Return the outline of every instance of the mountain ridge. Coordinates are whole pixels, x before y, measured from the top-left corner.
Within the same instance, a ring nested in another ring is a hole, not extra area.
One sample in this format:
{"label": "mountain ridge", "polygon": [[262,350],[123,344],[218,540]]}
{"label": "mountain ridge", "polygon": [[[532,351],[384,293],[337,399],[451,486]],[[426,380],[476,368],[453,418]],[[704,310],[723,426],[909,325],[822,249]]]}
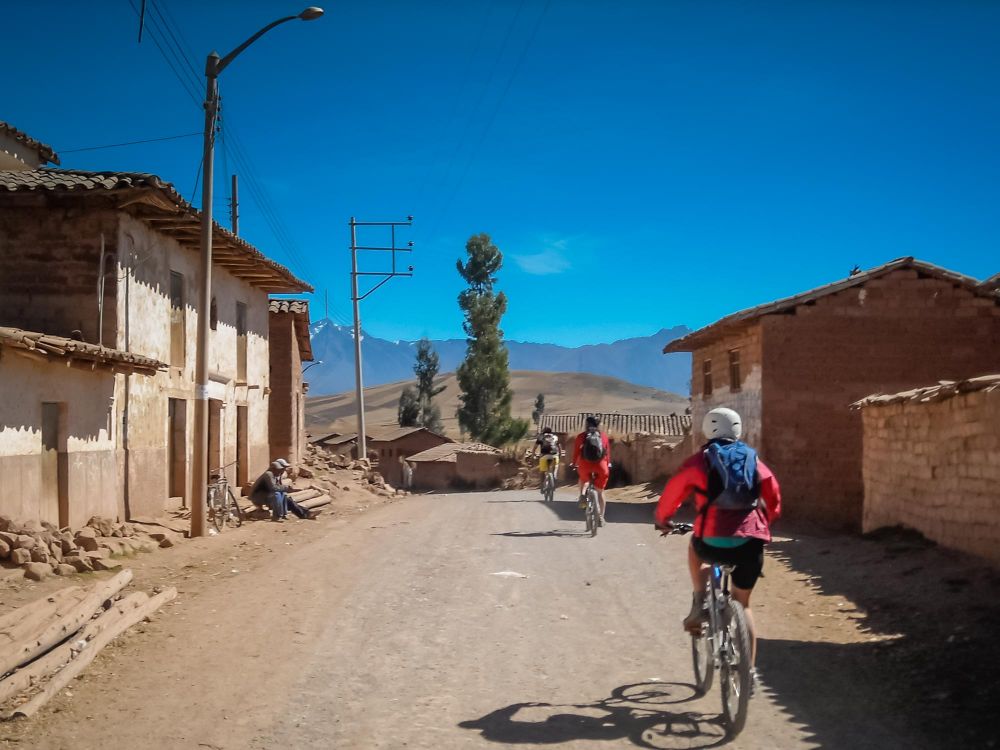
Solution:
{"label": "mountain ridge", "polygon": [[[663,329],[649,336],[631,337],[614,342],[567,347],[556,344],[506,340],[510,369],[546,372],[578,372],[610,376],[635,384],[681,394],[689,393],[690,356],[686,354],[662,354],[663,347],[669,342],[690,332],[684,325]],[[314,359],[323,363],[311,367],[306,379],[310,384],[310,395],[334,395],[354,388],[354,345],[352,328],[324,319],[313,324],[310,329]],[[392,341],[372,336],[362,330],[365,386],[374,386],[412,379],[416,345],[415,341]],[[441,372],[454,371],[465,357],[466,338],[430,340],[440,359]]]}

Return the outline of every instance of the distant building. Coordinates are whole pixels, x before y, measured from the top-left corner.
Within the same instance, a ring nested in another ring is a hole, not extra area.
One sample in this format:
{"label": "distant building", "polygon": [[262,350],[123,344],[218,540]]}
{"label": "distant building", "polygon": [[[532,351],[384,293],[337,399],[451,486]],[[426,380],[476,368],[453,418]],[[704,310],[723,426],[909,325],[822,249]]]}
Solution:
{"label": "distant building", "polygon": [[367,448],[370,454],[374,452],[378,458],[378,470],[388,483],[395,487],[401,487],[403,483],[403,461],[410,456],[440,445],[454,443],[452,439],[429,430],[423,427],[377,427],[370,430],[371,436],[367,438]]}
{"label": "distant building", "polygon": [[[27,484],[0,496],[0,511],[51,521],[79,523],[89,512],[120,518],[154,515],[190,499],[194,401],[198,396],[194,383],[201,216],[169,184],[150,174],[40,168],[0,171],[0,326],[43,334],[36,345],[73,366],[64,370],[48,364],[44,380],[25,368],[22,354],[0,357],[0,387],[8,403],[0,410],[0,477],[23,476]],[[311,291],[310,287],[245,241],[215,225],[208,398],[210,415],[208,468],[224,467],[233,484],[243,485],[267,465],[271,451],[268,438],[269,366],[269,294]],[[50,482],[48,456],[55,443],[56,484],[66,489],[67,514],[57,513],[47,504],[29,502],[41,482]],[[80,381],[80,367],[93,366],[92,382]]]}
{"label": "distant building", "polygon": [[443,490],[455,488],[468,489],[478,489],[494,487],[500,482],[499,464],[501,451],[491,446],[479,443],[451,443],[439,445],[408,457],[406,462],[412,470],[411,485],[414,490]]}
{"label": "distant building", "polygon": [[813,520],[832,526],[860,528],[862,519],[862,430],[860,417],[848,405],[873,392],[897,392],[943,378],[961,379],[983,372],[1000,371],[1000,298],[972,278],[907,257],[794,296],[733,314],[667,345],[663,352],[692,352],[692,413],[695,431],[707,410],[717,406],[733,407],[743,415],[745,438],[756,446],[782,482],[788,516]]}
{"label": "distant building", "polygon": [[270,459],[284,458],[296,466],[303,458],[306,442],[305,419],[305,401],[308,384],[304,383],[302,363],[313,360],[309,328],[309,302],[302,300],[272,299],[269,304],[269,344],[271,392],[269,402]]}

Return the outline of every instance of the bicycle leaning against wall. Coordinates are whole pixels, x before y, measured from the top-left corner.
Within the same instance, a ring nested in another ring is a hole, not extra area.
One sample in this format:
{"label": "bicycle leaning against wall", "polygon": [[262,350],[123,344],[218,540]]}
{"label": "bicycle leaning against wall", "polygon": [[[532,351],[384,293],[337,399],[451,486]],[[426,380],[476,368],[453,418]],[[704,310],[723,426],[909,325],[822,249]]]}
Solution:
{"label": "bicycle leaning against wall", "polygon": [[242,525],[244,514],[229,484],[226,474],[226,468],[235,464],[235,461],[227,466],[221,467],[212,471],[210,475],[212,479],[208,486],[207,499],[208,519],[217,532],[221,532],[227,524],[238,527]]}

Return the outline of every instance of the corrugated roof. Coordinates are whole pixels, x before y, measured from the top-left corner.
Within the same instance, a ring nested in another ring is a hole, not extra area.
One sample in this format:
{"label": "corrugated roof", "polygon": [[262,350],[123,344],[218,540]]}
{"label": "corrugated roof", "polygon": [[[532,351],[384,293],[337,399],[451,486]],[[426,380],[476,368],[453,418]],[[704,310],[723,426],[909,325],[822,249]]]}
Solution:
{"label": "corrugated roof", "polygon": [[995,296],[981,286],[978,280],[911,257],[903,257],[864,272],[857,273],[844,279],[789,297],[731,314],[708,326],[668,343],[664,349],[663,353],[689,352],[712,340],[729,328],[766,315],[786,312],[796,307],[851,288],[860,286],[869,281],[899,270],[911,269],[922,275],[947,281],[962,287],[979,296]]}
{"label": "corrugated roof", "polygon": [[136,354],[68,338],[7,327],[0,327],[0,346],[8,346],[24,351],[30,351],[34,356],[49,359],[59,358],[71,361],[81,361],[90,363],[92,367],[98,366],[150,375],[159,370],[167,370],[167,365],[155,359]]}
{"label": "corrugated roof", "polygon": [[269,314],[293,314],[295,331],[301,361],[313,361],[313,354],[311,346],[309,304],[307,300],[273,299],[269,301]]}
{"label": "corrugated roof", "polygon": [[[200,253],[201,245],[201,212],[195,209],[167,182],[152,174],[125,172],[69,170],[50,168],[20,171],[0,171],[0,202],[6,195],[30,193],[58,194],[64,196],[90,196],[101,194],[118,197],[118,209],[128,211],[155,230],[177,240],[181,245]],[[255,247],[213,221],[213,262],[251,285],[268,292],[279,293],[309,292],[313,290],[310,285],[294,276],[289,269],[268,258]]]}
{"label": "corrugated roof", "polygon": [[356,441],[357,437],[356,433],[343,434],[337,433],[333,433],[311,439],[309,443],[316,445],[339,445]]}
{"label": "corrugated roof", "polygon": [[475,453],[500,455],[501,451],[491,446],[480,443],[457,443],[453,442],[436,446],[414,455],[405,458],[407,462],[423,463],[432,462],[452,463],[457,462],[457,454],[462,453]]}
{"label": "corrugated roof", "polygon": [[52,147],[33,138],[26,133],[6,122],[0,120],[0,130],[15,140],[23,143],[30,148],[38,152],[39,156],[45,161],[56,165],[60,164],[59,158]]}
{"label": "corrugated roof", "polygon": [[609,433],[624,435],[642,433],[683,436],[691,429],[691,415],[674,413],[669,415],[642,414],[602,413],[585,412],[567,415],[543,414],[539,426],[539,430],[549,427],[555,432],[564,434],[581,432],[584,428],[586,416],[597,416],[600,421],[601,429]]}
{"label": "corrugated roof", "polygon": [[852,408],[858,409],[874,406],[883,406],[905,402],[928,403],[940,401],[965,393],[980,391],[992,391],[1000,388],[1000,373],[957,381],[942,381],[935,385],[913,389],[893,394],[873,394],[852,404]]}

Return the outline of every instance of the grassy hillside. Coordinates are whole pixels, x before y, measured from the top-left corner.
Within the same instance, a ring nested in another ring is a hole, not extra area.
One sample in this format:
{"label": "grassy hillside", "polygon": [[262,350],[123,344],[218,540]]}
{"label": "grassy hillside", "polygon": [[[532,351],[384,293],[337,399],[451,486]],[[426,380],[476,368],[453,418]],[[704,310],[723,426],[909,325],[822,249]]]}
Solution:
{"label": "grassy hillside", "polygon": [[[577,413],[583,411],[662,414],[682,412],[688,403],[684,396],[626,382],[616,378],[585,373],[551,373],[532,371],[512,371],[511,384],[514,392],[513,414],[529,419],[538,393],[545,394],[546,411],[550,413]],[[307,429],[314,435],[330,432],[356,432],[354,391],[348,393],[307,399],[306,412]],[[398,400],[402,391],[411,381],[366,388],[366,416],[369,427],[396,424]],[[441,410],[446,433],[455,438],[459,433],[455,413],[459,405],[457,381],[452,372],[439,379],[445,390],[435,399]]]}

